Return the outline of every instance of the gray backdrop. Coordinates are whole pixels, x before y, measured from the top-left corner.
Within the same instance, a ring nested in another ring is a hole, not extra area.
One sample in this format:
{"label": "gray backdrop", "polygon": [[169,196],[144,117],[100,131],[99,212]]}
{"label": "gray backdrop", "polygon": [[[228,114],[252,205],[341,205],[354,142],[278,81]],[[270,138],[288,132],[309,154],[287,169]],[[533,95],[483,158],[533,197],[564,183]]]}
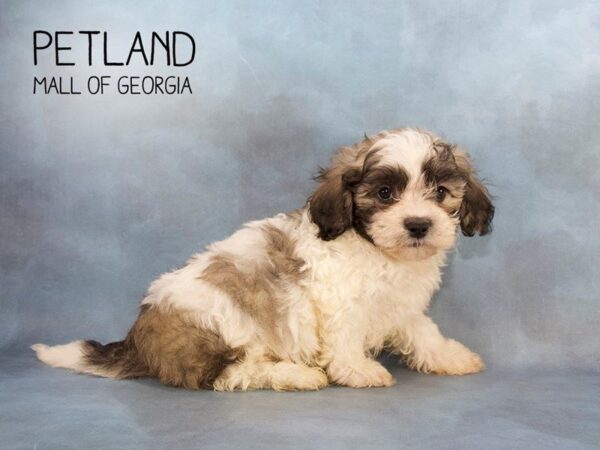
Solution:
{"label": "gray backdrop", "polygon": [[[52,6],[46,2],[4,2],[2,6],[1,112],[1,342],[3,346],[86,337],[117,339],[124,333],[149,282],[213,240],[224,238],[244,222],[300,207],[313,187],[310,177],[337,146],[353,143],[366,133],[401,125],[425,126],[466,147],[496,196],[497,214],[492,236],[462,240],[446,272],[445,283],[431,311],[444,330],[482,352],[490,364],[584,365],[599,368],[597,328],[600,319],[598,237],[600,106],[599,9],[590,2],[445,2],[388,2],[343,4],[314,2],[295,7],[278,2],[229,4],[202,2],[150,2],[143,7],[75,2]],[[85,65],[85,36],[73,38],[79,66],[57,68],[50,57],[33,66],[31,30],[108,30],[111,59],[122,61],[135,31],[185,30],[193,34],[198,45],[195,63],[184,68],[146,67],[138,63],[125,69]],[[117,78],[121,73],[189,75],[194,95],[172,96],[45,96],[32,94],[33,75],[73,75],[82,90],[89,74],[107,74]]]}
{"label": "gray backdrop", "polygon": [[[336,147],[358,141],[363,134],[403,125],[424,126],[467,148],[496,198],[497,212],[493,234],[482,238],[462,238],[445,272],[445,281],[430,310],[444,332],[482,353],[491,371],[530,367],[599,369],[600,274],[597,256],[600,250],[599,224],[600,8],[594,1],[498,1],[206,2],[180,0],[168,2],[0,1],[0,145],[0,346],[7,352],[23,354],[32,342],[59,343],[77,338],[116,340],[125,335],[148,283],[212,241],[226,237],[246,221],[301,207],[314,186],[310,178]],[[197,46],[196,62],[185,68],[145,67],[138,61],[125,69],[85,65],[85,37],[73,37],[75,67],[57,67],[45,56],[33,67],[32,30],[109,30],[109,52],[123,60],[135,31],[183,30],[194,34]],[[33,75],[74,75],[80,89],[89,75],[189,75],[194,95],[172,96],[57,96],[32,95]]]}

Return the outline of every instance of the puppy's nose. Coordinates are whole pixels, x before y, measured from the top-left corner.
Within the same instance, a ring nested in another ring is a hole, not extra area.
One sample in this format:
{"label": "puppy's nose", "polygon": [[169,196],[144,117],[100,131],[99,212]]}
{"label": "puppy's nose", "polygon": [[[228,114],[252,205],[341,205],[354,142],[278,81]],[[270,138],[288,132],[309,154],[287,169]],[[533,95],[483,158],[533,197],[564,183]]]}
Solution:
{"label": "puppy's nose", "polygon": [[424,237],[427,233],[433,222],[430,219],[421,217],[410,217],[404,220],[404,226],[408,231],[410,236],[414,238],[420,238]]}

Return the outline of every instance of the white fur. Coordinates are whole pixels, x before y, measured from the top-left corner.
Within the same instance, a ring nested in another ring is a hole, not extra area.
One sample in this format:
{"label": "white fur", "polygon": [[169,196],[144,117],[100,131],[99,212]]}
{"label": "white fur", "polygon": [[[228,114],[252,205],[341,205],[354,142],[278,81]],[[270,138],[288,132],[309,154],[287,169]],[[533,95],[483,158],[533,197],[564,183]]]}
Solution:
{"label": "white fur", "polygon": [[373,146],[371,150],[380,150],[383,157],[382,164],[392,165],[396,165],[400,164],[411,176],[412,183],[416,183],[419,179],[421,174],[421,165],[424,160],[432,154],[432,136],[415,129],[406,129],[399,133],[391,133],[382,139],[378,140]]}
{"label": "white fur", "polygon": [[86,365],[83,360],[83,352],[82,350],[84,342],[79,340],[62,345],[50,346],[42,344],[35,344],[30,347],[35,351],[38,358],[45,363],[53,367],[64,368],[84,373],[106,377],[112,377],[114,374],[109,371]]}

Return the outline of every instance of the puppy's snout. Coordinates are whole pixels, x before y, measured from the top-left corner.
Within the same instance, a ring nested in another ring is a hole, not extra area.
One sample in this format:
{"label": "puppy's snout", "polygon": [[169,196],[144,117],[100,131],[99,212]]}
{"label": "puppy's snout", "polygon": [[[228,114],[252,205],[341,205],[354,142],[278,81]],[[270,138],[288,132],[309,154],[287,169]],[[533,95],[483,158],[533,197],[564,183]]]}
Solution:
{"label": "puppy's snout", "polygon": [[433,222],[430,219],[421,217],[410,217],[404,220],[404,227],[408,230],[409,234],[412,238],[423,238],[427,233]]}

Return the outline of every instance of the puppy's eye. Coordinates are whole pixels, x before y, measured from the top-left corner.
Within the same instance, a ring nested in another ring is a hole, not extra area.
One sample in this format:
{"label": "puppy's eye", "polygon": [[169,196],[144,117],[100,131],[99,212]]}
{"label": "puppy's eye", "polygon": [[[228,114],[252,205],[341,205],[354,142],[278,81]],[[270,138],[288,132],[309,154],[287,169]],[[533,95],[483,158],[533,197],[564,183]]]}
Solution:
{"label": "puppy's eye", "polygon": [[377,194],[378,198],[383,201],[389,201],[392,197],[392,193],[391,189],[387,186],[382,186],[379,190]]}
{"label": "puppy's eye", "polygon": [[448,191],[444,186],[438,186],[437,190],[436,191],[436,199],[438,202],[442,202],[445,198]]}

